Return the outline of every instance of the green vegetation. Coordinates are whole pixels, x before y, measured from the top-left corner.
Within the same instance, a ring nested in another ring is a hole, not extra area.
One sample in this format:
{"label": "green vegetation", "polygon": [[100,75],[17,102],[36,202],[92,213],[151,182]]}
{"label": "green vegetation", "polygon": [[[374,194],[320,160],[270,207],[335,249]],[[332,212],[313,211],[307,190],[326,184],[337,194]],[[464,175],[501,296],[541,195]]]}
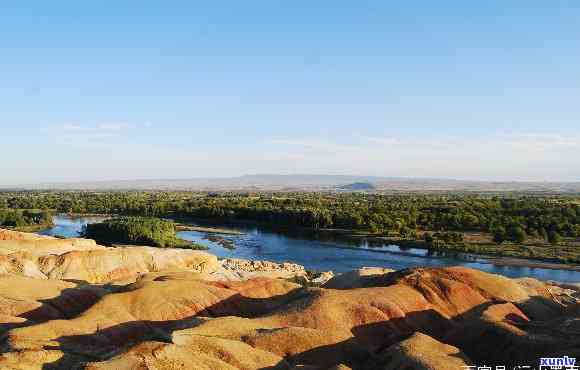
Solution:
{"label": "green vegetation", "polygon": [[52,216],[51,212],[46,210],[23,209],[0,209],[0,227],[7,228],[11,228],[16,230],[33,232],[39,230],[50,227],[52,224]]}
{"label": "green vegetation", "polygon": [[197,249],[208,249],[204,246],[177,238],[175,234],[175,223],[155,218],[137,217],[114,217],[113,218],[100,223],[90,224],[86,225],[83,234],[84,237],[97,240],[98,242],[108,244],[128,244],[145,245],[161,247],[167,247]]}
{"label": "green vegetation", "polygon": [[320,229],[342,229],[358,235],[369,235],[435,249],[516,256],[580,264],[580,196],[517,194],[427,194],[409,193],[403,194],[355,193],[223,193],[177,192],[13,192],[0,194],[0,208],[18,209],[29,208],[51,209],[66,213],[96,213],[201,220],[223,223],[249,222],[278,227]]}

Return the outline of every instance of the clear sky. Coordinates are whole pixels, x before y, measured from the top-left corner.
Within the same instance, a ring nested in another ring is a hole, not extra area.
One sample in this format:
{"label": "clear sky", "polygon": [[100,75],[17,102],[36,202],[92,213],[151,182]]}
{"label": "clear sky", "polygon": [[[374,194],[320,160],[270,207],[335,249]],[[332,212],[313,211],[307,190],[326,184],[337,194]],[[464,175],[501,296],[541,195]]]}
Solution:
{"label": "clear sky", "polygon": [[207,177],[262,173],[314,173],[500,180],[580,181],[580,1],[566,1],[383,1],[298,0],[288,1],[119,1],[21,1],[0,3],[0,90],[1,184],[122,179]]}

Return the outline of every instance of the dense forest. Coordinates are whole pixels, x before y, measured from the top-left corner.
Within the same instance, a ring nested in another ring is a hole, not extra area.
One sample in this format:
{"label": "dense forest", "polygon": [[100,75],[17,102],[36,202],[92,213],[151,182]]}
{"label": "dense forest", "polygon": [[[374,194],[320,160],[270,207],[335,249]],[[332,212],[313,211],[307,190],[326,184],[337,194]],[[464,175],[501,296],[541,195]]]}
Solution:
{"label": "dense forest", "polygon": [[94,213],[201,219],[219,222],[251,222],[284,227],[302,227],[316,229],[346,229],[388,237],[415,240],[420,239],[434,248],[461,244],[474,234],[479,234],[498,246],[507,243],[544,243],[548,245],[574,245],[580,237],[580,197],[564,196],[461,194],[413,194],[342,193],[221,193],[177,192],[19,192],[15,193],[0,193],[0,209],[49,209],[65,213]]}
{"label": "dense forest", "polygon": [[580,237],[580,198],[569,198],[525,196],[508,198],[496,196],[464,195],[391,195],[350,193],[338,194],[303,193],[277,194],[214,194],[171,192],[122,192],[100,193],[81,192],[49,193],[24,192],[20,193],[0,193],[0,209],[49,209],[65,213],[95,213],[152,216],[179,216],[205,219],[254,221],[280,225],[316,228],[339,228],[369,230],[373,232],[404,235],[418,230],[441,231],[479,231],[490,232],[497,236],[497,240],[511,240],[520,242],[530,236],[537,238]]}

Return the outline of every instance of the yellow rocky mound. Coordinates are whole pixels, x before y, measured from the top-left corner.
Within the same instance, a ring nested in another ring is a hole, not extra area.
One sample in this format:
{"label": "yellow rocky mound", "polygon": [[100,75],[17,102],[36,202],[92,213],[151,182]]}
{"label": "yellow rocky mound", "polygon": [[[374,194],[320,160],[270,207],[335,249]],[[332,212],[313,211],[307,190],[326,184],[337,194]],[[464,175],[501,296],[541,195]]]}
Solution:
{"label": "yellow rocky mound", "polygon": [[39,234],[21,232],[10,230],[0,228],[0,241],[4,241],[25,240],[48,239],[52,239],[51,237],[38,235]]}
{"label": "yellow rocky mound", "polygon": [[329,289],[349,289],[367,287],[371,285],[375,278],[384,276],[384,275],[395,271],[391,269],[381,268],[366,267],[360,269],[348,272],[335,276],[323,285],[324,288]]}
{"label": "yellow rocky mound", "polygon": [[57,280],[49,281],[10,275],[0,275],[0,335],[10,328],[30,325],[56,319],[64,319],[72,317],[84,311],[102,297],[110,292],[106,289],[101,287],[89,285],[80,285],[76,283]]}
{"label": "yellow rocky mound", "polygon": [[400,342],[390,347],[381,353],[370,363],[365,366],[367,370],[397,370],[401,369],[434,370],[465,369],[473,365],[466,355],[455,347],[440,342],[422,333],[415,333],[411,337]]}
{"label": "yellow rocky mound", "polygon": [[147,338],[166,338],[171,331],[197,323],[196,316],[223,316],[230,315],[253,316],[266,309],[272,309],[287,302],[300,286],[286,282],[275,280],[253,280],[228,286],[222,284],[202,281],[193,276],[190,280],[171,280],[166,278],[140,282],[127,286],[125,291],[106,295],[79,316],[69,320],[55,320],[9,331],[6,335],[6,344],[13,350],[32,350],[48,348],[85,355],[88,358],[105,356],[131,343],[135,343]]}
{"label": "yellow rocky mound", "polygon": [[80,280],[90,283],[107,283],[117,281],[134,281],[140,274],[171,269],[190,270],[205,273],[212,272],[218,268],[217,257],[200,251],[177,249],[164,249],[149,247],[135,247],[109,248],[98,245],[92,240],[84,239],[60,239],[36,236],[5,230],[0,230],[0,273],[44,279],[55,279]]}
{"label": "yellow rocky mound", "polygon": [[197,337],[186,346],[155,342],[145,342],[133,348],[124,354],[106,362],[88,364],[85,368],[89,370],[149,369],[188,369],[211,370],[222,369],[226,370],[289,369],[287,363],[280,357],[272,353],[254,348],[241,342],[212,337]]}
{"label": "yellow rocky mound", "polygon": [[[506,333],[503,344],[516,350],[530,346],[518,338],[526,337],[530,318],[517,306],[538,300],[548,307],[547,298],[522,286],[515,281],[468,269],[450,268],[446,269],[418,269],[391,273],[383,277],[384,286],[341,290],[306,288],[282,280],[254,279],[242,282],[207,282],[203,273],[186,272],[155,273],[144,276],[137,282],[105,295],[75,318],[55,319],[8,330],[4,337],[5,354],[0,358],[0,366],[15,366],[19,361],[30,364],[33,359],[41,359],[37,367],[106,369],[125,368],[200,368],[231,369],[294,368],[327,369],[344,364],[353,369],[379,368],[396,369],[400,364],[438,370],[443,362],[469,363],[468,356],[497,349],[497,333]],[[474,333],[489,335],[493,342],[474,344]],[[494,361],[506,360],[499,351]],[[56,293],[65,286],[52,287]]]}
{"label": "yellow rocky mound", "polygon": [[61,254],[72,251],[86,251],[98,249],[106,249],[106,247],[100,246],[97,245],[94,240],[77,238],[65,239],[40,238],[38,239],[4,240],[0,240],[0,254],[7,255],[17,253],[33,256],[42,256],[52,254]]}
{"label": "yellow rocky mound", "polygon": [[[0,275],[1,369],[290,369],[313,370],[348,369],[449,369],[472,363],[491,365],[537,365],[537,357],[563,354],[580,356],[578,307],[557,298],[564,291],[534,280],[515,280],[465,268],[421,268],[396,271],[375,270],[359,271],[330,282],[323,288],[307,288],[281,279],[257,278],[241,281],[212,281],[212,258],[205,253],[181,254],[187,251],[146,248],[97,249],[39,256],[34,262],[45,278],[37,279],[11,274]],[[123,276],[135,276],[125,284],[119,282]],[[99,286],[93,282],[108,282]]]}

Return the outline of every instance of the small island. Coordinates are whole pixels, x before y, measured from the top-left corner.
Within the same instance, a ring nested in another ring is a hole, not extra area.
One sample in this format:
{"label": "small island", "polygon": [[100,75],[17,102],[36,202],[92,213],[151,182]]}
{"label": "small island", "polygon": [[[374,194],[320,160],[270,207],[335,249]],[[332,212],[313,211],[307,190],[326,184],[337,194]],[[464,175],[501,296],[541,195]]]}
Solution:
{"label": "small island", "polygon": [[176,236],[176,224],[170,221],[155,218],[122,216],[109,219],[101,223],[89,224],[84,227],[83,233],[83,237],[93,239],[100,243],[110,245],[122,244],[154,246],[164,248],[180,248],[202,250],[208,249],[206,246],[181,239]]}

